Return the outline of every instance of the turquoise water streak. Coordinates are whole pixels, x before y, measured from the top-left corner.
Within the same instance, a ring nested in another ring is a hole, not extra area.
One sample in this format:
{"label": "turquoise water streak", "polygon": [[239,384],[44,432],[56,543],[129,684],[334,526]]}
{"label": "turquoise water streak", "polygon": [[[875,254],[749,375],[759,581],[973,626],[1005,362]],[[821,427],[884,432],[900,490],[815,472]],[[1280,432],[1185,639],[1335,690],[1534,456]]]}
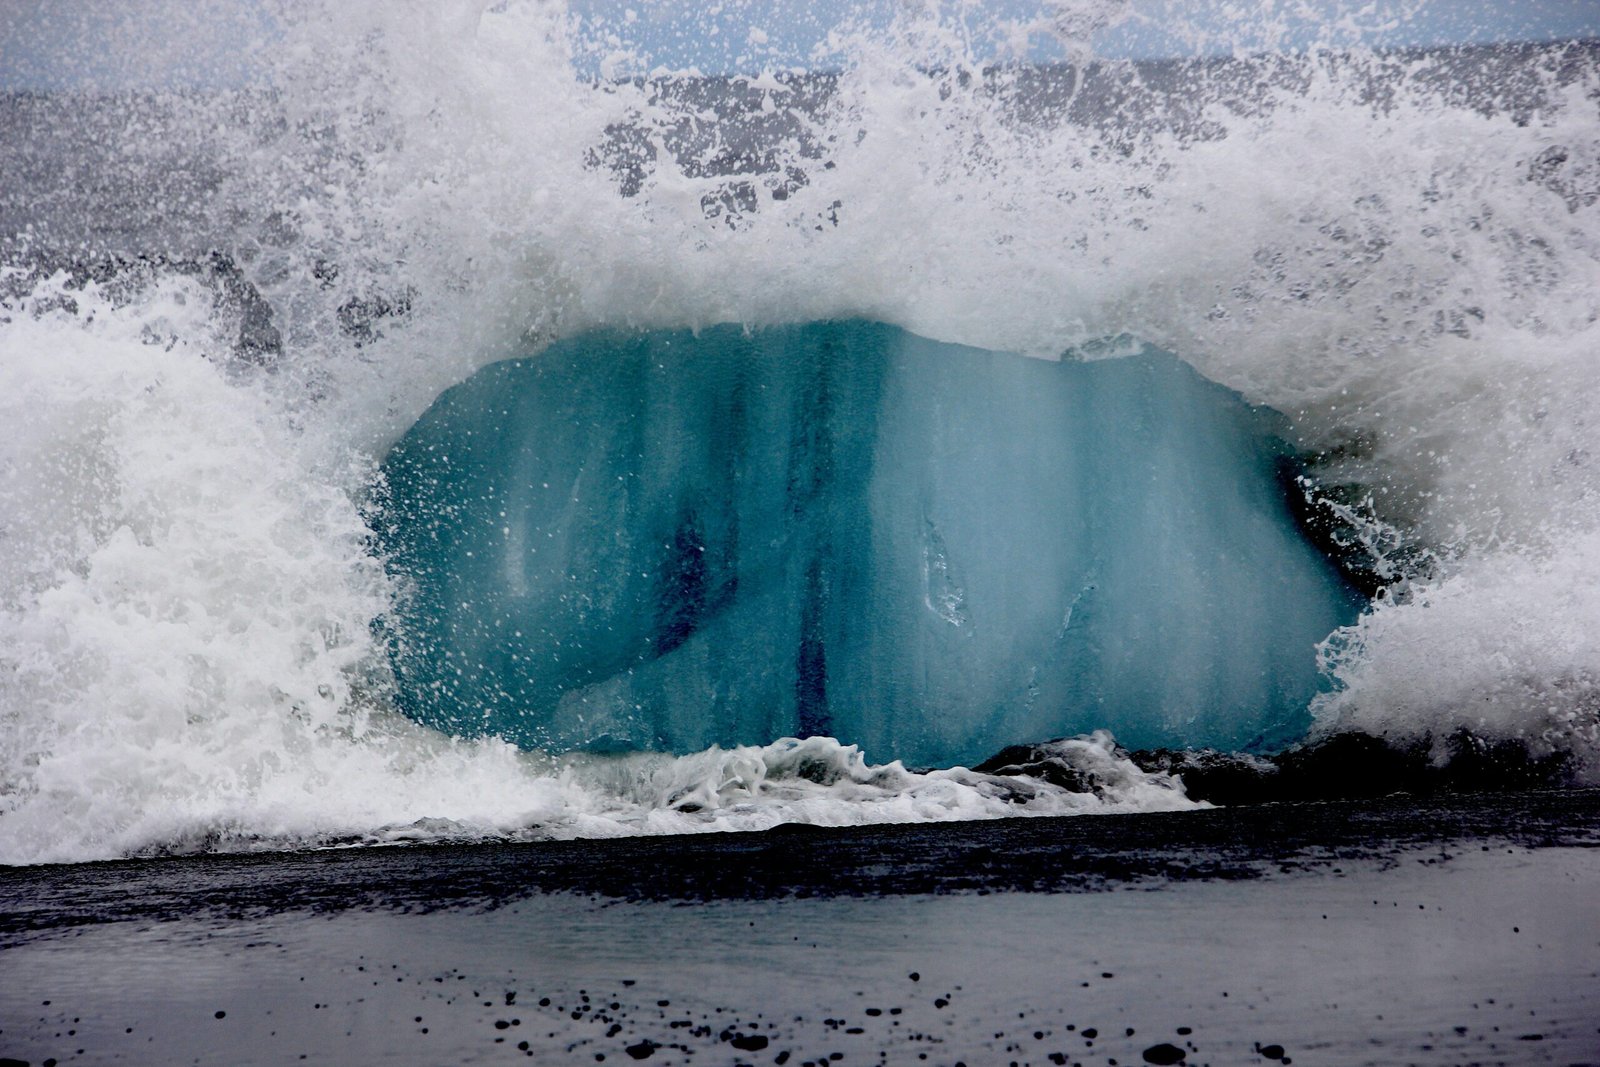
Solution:
{"label": "turquoise water streak", "polygon": [[384,461],[391,496],[379,532],[404,595],[389,632],[404,707],[420,721],[459,735],[498,734],[526,747],[674,750],[823,733],[917,765],[976,761],[1005,744],[1107,727],[1129,745],[1274,746],[1301,735],[1318,681],[1313,646],[1355,614],[1355,602],[1330,565],[1298,535],[1276,473],[1283,454],[1277,419],[1159,352],[1106,361],[1053,363],[934,342],[882,324],[855,321],[579,337],[530,358],[492,365],[441,396]]}

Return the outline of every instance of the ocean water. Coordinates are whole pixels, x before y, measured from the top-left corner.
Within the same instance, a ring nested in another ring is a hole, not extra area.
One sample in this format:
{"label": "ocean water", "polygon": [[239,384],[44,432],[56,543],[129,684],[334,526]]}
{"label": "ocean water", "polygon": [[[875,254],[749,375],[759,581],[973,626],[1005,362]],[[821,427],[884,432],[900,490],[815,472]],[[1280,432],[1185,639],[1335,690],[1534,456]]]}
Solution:
{"label": "ocean water", "polygon": [[1122,744],[1237,748],[1298,740],[1319,683],[1314,645],[1354,614],[1358,596],[1299,531],[1286,501],[1279,422],[1197,376],[1170,355],[1059,363],[935,343],[881,324],[854,321],[746,330],[736,325],[610,338],[586,333],[527,360],[496,363],[441,397],[385,458],[380,540],[393,572],[408,580],[390,625],[399,700],[414,718],[456,735],[495,734],[534,749],[698,749],[824,734],[918,766],[974,765],[1004,743],[1088,732],[1113,723]]}
{"label": "ocean water", "polygon": [[[1570,783],[1600,777],[1600,536],[1595,459],[1600,323],[1600,52],[1590,39],[1452,47],[1372,47],[1349,19],[1288,50],[1252,51],[1281,25],[1271,6],[1237,25],[1236,52],[1192,28],[1193,59],[1097,56],[1094,34],[1138,19],[1126,4],[1055,5],[1050,19],[960,5],[835,18],[810,61],[782,54],[753,22],[731,70],[686,70],[652,58],[593,9],[506,3],[273,5],[220,38],[204,7],[133,28],[108,59],[83,38],[73,78],[8,80],[0,117],[0,863],[344,843],[582,837],[1193,808],[1181,776],[1116,744],[1270,753],[1355,734],[1438,763],[1472,747],[1557,762]],[[970,769],[1004,746],[1057,740],[1048,753],[1072,775],[1015,776]],[[414,461],[428,433],[446,443],[442,466]],[[177,75],[138,80],[132,57]],[[535,562],[532,535],[564,546]],[[457,473],[449,455],[494,458]]]}

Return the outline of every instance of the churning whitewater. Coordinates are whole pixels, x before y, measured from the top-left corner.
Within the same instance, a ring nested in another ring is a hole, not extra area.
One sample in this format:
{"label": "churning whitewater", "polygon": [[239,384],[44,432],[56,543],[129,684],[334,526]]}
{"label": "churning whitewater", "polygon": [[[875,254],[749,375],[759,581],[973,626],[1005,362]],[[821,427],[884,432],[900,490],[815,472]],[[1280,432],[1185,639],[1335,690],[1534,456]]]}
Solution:
{"label": "churning whitewater", "polygon": [[[1283,51],[1270,9],[1223,53],[1196,31],[1185,59],[1098,58],[1095,35],[1139,21],[1136,5],[1085,0],[1003,17],[966,5],[906,7],[809,27],[816,52],[796,60],[753,8],[722,69],[678,69],[637,44],[634,11],[507,1],[265,5],[228,51],[138,78],[174,41],[218,39],[210,8],[154,4],[71,75],[5,92],[0,192],[0,862],[16,864],[201,850],[452,839],[600,836],[1193,807],[1177,777],[1133,763],[1116,743],[1263,751],[1353,730],[1443,756],[1463,736],[1561,760],[1579,782],[1600,776],[1600,56],[1593,39],[1469,48],[1370,48],[1354,15]],[[1046,750],[1070,775],[1043,778],[969,771],[988,752],[1071,734]],[[659,347],[673,337],[726,363],[667,365]],[[450,463],[488,436],[499,452],[459,478]],[[491,503],[516,469],[523,477],[520,520]],[[531,536],[573,540],[549,566],[523,549]],[[556,472],[565,514],[538,499]]]}

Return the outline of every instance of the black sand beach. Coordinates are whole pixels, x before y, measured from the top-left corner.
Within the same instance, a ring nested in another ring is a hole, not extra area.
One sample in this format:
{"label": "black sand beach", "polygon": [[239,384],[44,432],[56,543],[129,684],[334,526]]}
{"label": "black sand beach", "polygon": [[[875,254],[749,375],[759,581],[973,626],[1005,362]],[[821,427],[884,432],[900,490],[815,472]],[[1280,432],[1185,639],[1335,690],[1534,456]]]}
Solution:
{"label": "black sand beach", "polygon": [[1579,791],[1294,805],[1164,814],[538,844],[356,849],[164,859],[8,870],[0,879],[0,1054],[25,1063],[625,1063],[1130,1064],[1153,1063],[1600,1063],[1600,793]]}

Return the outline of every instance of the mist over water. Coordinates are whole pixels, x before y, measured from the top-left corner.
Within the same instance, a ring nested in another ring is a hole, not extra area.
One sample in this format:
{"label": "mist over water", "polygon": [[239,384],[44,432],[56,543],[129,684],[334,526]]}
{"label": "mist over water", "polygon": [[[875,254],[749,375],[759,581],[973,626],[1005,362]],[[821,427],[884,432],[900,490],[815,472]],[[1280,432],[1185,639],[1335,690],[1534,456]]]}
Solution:
{"label": "mist over water", "polygon": [[[963,5],[839,23],[824,74],[760,67],[731,80],[646,69],[618,35],[555,4],[288,4],[239,42],[240,75],[136,92],[123,83],[7,94],[0,124],[0,770],[0,862],[88,859],[137,852],[439,837],[589,835],[1185,806],[1173,781],[1121,762],[1104,736],[1069,744],[1102,787],[1088,794],[956,769],[917,773],[819,737],[688,755],[546,755],[494,739],[452,740],[395,712],[395,676],[378,632],[401,582],[376,545],[383,457],[442,393],[488,365],[589,333],[876,320],[938,342],[1046,358],[1110,359],[1146,343],[1175,354],[1207,379],[1280,414],[1339,562],[1375,595],[1359,620],[1326,636],[1312,733],[1353,730],[1442,747],[1457,731],[1562,754],[1591,781],[1600,737],[1600,540],[1595,461],[1600,374],[1600,54],[1591,41],[1475,50],[1364,51],[1347,21],[1326,28],[1334,49],[1178,63],[1089,59],[1095,32],[1133,17],[1121,4],[1054,5],[1049,20],[988,19]],[[1008,39],[1056,49],[1076,67],[997,62]],[[202,20],[171,13],[172,39],[209,33]],[[1271,39],[1270,13],[1238,39]]]}

